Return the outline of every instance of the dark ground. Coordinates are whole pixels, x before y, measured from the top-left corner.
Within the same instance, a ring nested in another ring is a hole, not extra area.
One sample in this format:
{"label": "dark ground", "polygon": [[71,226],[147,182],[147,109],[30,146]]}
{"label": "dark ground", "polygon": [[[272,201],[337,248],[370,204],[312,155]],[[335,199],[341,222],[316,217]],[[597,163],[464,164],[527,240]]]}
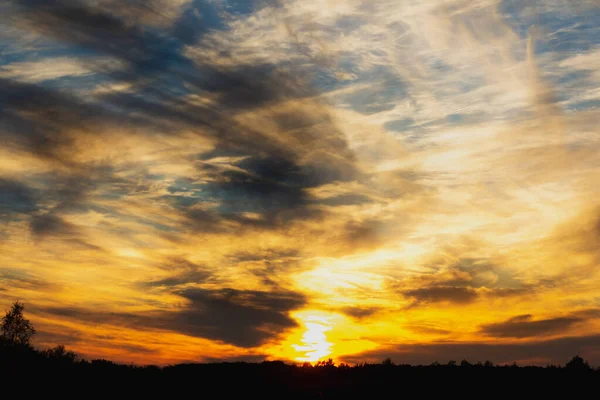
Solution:
{"label": "dark ground", "polygon": [[[316,366],[287,365],[282,362],[244,363],[184,364],[165,367],[122,365],[103,360],[78,360],[75,354],[67,351],[37,351],[31,348],[4,347],[0,352],[0,383],[4,389],[0,393],[0,398],[33,397],[37,395],[67,397],[75,396],[89,398],[115,396],[119,397],[214,398],[348,399],[353,398],[405,398],[442,396],[447,397],[495,397],[500,396],[541,398],[548,396],[597,398],[597,391],[600,386],[600,371],[589,367],[583,359],[576,357],[564,366],[534,367],[498,366],[466,363],[424,366],[394,365],[390,363],[334,366],[326,363]],[[5,396],[8,390],[22,391],[21,395]]]}

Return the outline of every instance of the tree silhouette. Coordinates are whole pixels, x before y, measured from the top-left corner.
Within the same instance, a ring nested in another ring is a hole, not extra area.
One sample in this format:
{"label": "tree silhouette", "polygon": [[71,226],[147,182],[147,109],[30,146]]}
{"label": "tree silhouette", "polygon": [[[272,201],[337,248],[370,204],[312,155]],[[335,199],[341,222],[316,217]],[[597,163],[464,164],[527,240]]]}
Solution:
{"label": "tree silhouette", "polygon": [[2,320],[2,327],[1,325],[2,338],[12,345],[29,346],[31,338],[36,332],[29,320],[25,319],[23,315],[24,305],[18,301],[15,301],[9,311],[8,310]]}
{"label": "tree silhouette", "polygon": [[330,358],[326,361],[319,361],[316,363],[316,367],[329,368],[335,368],[335,361],[334,363],[333,359]]}
{"label": "tree silhouette", "polygon": [[382,365],[387,366],[393,366],[395,365],[391,359],[391,358],[387,357],[389,358],[384,359],[382,363]]}
{"label": "tree silhouette", "polygon": [[577,355],[571,359],[566,365],[565,367],[568,369],[575,370],[591,370],[591,368],[587,362],[581,357]]}

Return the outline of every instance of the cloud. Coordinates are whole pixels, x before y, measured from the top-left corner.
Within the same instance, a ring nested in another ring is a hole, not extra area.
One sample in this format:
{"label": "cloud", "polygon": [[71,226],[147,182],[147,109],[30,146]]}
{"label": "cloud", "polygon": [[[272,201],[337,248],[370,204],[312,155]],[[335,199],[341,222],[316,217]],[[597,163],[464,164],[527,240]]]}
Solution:
{"label": "cloud", "polygon": [[272,287],[276,289],[282,285],[285,285],[287,280],[286,276],[294,271],[304,269],[307,267],[302,263],[302,259],[297,252],[289,252],[284,250],[271,253],[267,259],[251,261],[244,263],[232,263],[236,268],[240,268],[250,274],[257,279],[260,285],[266,287]]}
{"label": "cloud", "polygon": [[4,129],[0,133],[10,146],[22,151],[29,151],[42,158],[57,160],[68,164],[73,156],[67,150],[75,143],[71,132],[76,129],[86,130],[93,121],[97,129],[102,111],[93,109],[73,96],[28,83],[22,83],[0,77],[0,82],[4,89],[0,97],[0,103],[2,107],[0,114],[5,122]]}
{"label": "cloud", "polygon": [[38,206],[35,191],[26,185],[20,182],[12,180],[0,178],[0,219],[6,219],[15,215],[16,214],[24,214],[26,215],[37,210]]}
{"label": "cloud", "polygon": [[253,347],[277,337],[285,330],[297,326],[295,321],[287,313],[301,307],[306,303],[305,297],[299,294],[288,292],[275,292],[243,291],[232,289],[225,289],[212,291],[200,289],[188,289],[178,294],[190,301],[190,306],[179,312],[167,326],[173,329],[195,336],[199,336],[234,344],[243,347]]}
{"label": "cloud", "polygon": [[358,205],[370,203],[374,200],[365,195],[361,194],[346,193],[348,194],[342,194],[332,197],[325,198],[320,200],[316,201],[318,204],[322,204],[327,206],[336,207],[350,205]]}
{"label": "cloud", "polygon": [[53,290],[57,286],[25,271],[13,268],[6,268],[0,269],[0,287],[7,289],[9,288],[14,290],[16,288],[32,290]]}
{"label": "cloud", "polygon": [[367,219],[369,220],[357,221],[348,221],[343,228],[343,238],[345,242],[352,246],[363,247],[369,247],[378,244],[383,237],[384,233],[382,231],[385,225],[382,221],[375,219]]}
{"label": "cloud", "polygon": [[67,343],[73,345],[81,342],[83,336],[81,331],[67,328],[63,326],[59,329],[55,326],[41,325],[43,326],[36,325],[36,334],[33,339],[36,347],[46,347],[48,348]]}
{"label": "cloud", "polygon": [[170,51],[166,41],[150,32],[143,33],[134,25],[127,24],[123,19],[100,8],[95,8],[88,3],[80,2],[76,3],[60,0],[43,1],[35,0],[15,0],[16,9],[22,13],[20,17],[25,18],[22,22],[32,24],[38,32],[53,37],[58,40],[79,45],[112,56],[117,59],[128,62],[130,67],[144,69],[160,68],[156,62],[159,56],[174,58],[176,54]]}
{"label": "cloud", "polygon": [[458,306],[486,302],[504,301],[513,298],[525,299],[534,297],[554,287],[555,283],[553,279],[540,280],[534,284],[525,282],[518,276],[511,273],[502,264],[503,260],[478,256],[473,258],[468,254],[477,254],[484,250],[481,243],[474,242],[454,247],[442,248],[439,253],[432,253],[422,260],[420,266],[423,270],[419,273],[401,277],[401,279],[391,280],[387,283],[389,289],[411,300],[410,307],[443,304],[447,306]]}
{"label": "cloud", "polygon": [[122,326],[139,329],[156,329],[176,332],[191,336],[209,339],[242,347],[255,347],[280,337],[285,331],[297,326],[296,321],[289,316],[289,312],[303,307],[307,300],[305,296],[297,293],[285,291],[274,291],[266,292],[247,290],[239,290],[226,288],[214,290],[195,288],[176,289],[177,294],[187,301],[187,304],[170,311],[157,311],[134,313],[114,313],[92,312],[84,309],[65,307],[52,307],[38,308],[41,312],[61,317],[74,318],[86,322],[98,324]]}
{"label": "cloud", "polygon": [[141,287],[160,288],[165,288],[171,290],[180,286],[191,284],[201,284],[207,282],[213,278],[211,271],[209,268],[191,262],[185,259],[176,257],[169,260],[165,263],[160,265],[161,269],[168,271],[170,276],[160,279],[145,281],[140,283]]}
{"label": "cloud", "polygon": [[[204,15],[196,24],[186,23],[186,29],[197,31],[184,33],[174,30],[160,35],[142,25],[141,21],[132,22],[104,7],[55,0],[48,2],[23,0],[12,2],[18,6],[20,22],[66,45],[82,47],[101,57],[107,57],[122,67],[107,69],[100,63],[93,64],[106,80],[127,83],[130,89],[126,92],[106,92],[86,100],[42,86],[6,81],[8,94],[1,100],[9,123],[11,139],[23,149],[55,159],[84,171],[92,166],[75,162],[77,148],[119,126],[170,136],[190,131],[212,143],[222,155],[242,157],[227,169],[217,170],[205,163],[197,162],[198,172],[212,179],[197,186],[205,194],[200,198],[190,198],[190,204],[172,203],[186,217],[190,225],[201,231],[217,233],[243,226],[272,229],[288,221],[319,216],[321,212],[311,205],[308,189],[329,183],[356,179],[359,174],[344,136],[335,126],[327,111],[314,96],[317,92],[300,74],[289,73],[273,65],[217,66],[193,61],[183,53],[188,40],[198,41],[200,36],[213,29],[227,29],[223,24],[214,24],[218,14],[202,14],[213,7],[212,3],[195,1],[180,17],[186,19]],[[216,208],[203,205],[209,201],[220,203]],[[259,214],[261,218],[248,218],[247,214]],[[197,154],[200,160],[210,155]],[[299,103],[286,106],[291,100]],[[182,21],[174,21],[174,28]]]}
{"label": "cloud", "polygon": [[413,298],[418,303],[434,303],[447,302],[457,304],[467,304],[473,302],[477,297],[477,293],[473,288],[465,287],[439,286],[431,286],[433,287],[428,287],[405,291],[403,294],[408,297]]}
{"label": "cloud", "polygon": [[381,307],[343,307],[340,311],[346,315],[347,315],[358,320],[361,320],[369,318],[381,311]]}
{"label": "cloud", "polygon": [[290,262],[298,259],[300,255],[299,251],[296,249],[286,249],[268,248],[253,252],[247,251],[236,252],[228,256],[234,263],[242,262],[272,262],[277,261]]}
{"label": "cloud", "polygon": [[[208,191],[215,193],[218,198],[227,199],[232,198],[232,202],[225,201],[221,203],[222,214],[227,215],[230,211],[234,216],[241,212],[258,213],[264,217],[256,223],[273,224],[278,224],[278,217],[282,214],[290,218],[300,210],[306,209],[308,205],[308,194],[305,189],[319,183],[309,181],[320,177],[316,174],[312,175],[290,159],[276,156],[256,157],[246,159],[239,164],[241,171],[230,171],[222,173],[215,185],[208,185]],[[306,212],[300,212],[300,216],[307,216],[311,213],[307,209]]]}
{"label": "cloud", "polygon": [[521,315],[509,319],[503,322],[484,325],[481,328],[481,332],[491,337],[504,337],[521,338],[543,336],[557,334],[566,331],[574,325],[584,321],[582,318],[574,317],[562,317],[540,320],[534,320],[532,315]]}
{"label": "cloud", "polygon": [[374,351],[341,358],[346,362],[362,362],[367,361],[380,363],[384,359],[389,357],[397,364],[427,365],[437,361],[443,364],[451,360],[458,361],[465,359],[473,363],[488,360],[498,364],[509,364],[513,362],[517,362],[522,365],[531,365],[564,364],[577,354],[583,357],[593,365],[600,364],[599,352],[600,346],[600,336],[596,335],[590,336],[568,337],[530,342],[508,343],[446,342],[398,345],[399,346],[386,346]]}
{"label": "cloud", "polygon": [[4,66],[0,66],[0,78],[4,78],[29,83],[35,83],[67,77],[79,77],[89,75],[95,72],[89,67],[96,63],[101,64],[103,60],[89,60],[90,65],[86,65],[79,60],[64,57],[66,58],[52,58],[33,61],[12,63]]}
{"label": "cloud", "polygon": [[410,331],[415,332],[420,334],[431,335],[448,335],[452,334],[452,331],[444,329],[440,329],[430,325],[424,324],[411,324],[404,327]]}
{"label": "cloud", "polygon": [[39,237],[43,237],[49,235],[58,235],[56,236],[73,234],[77,231],[74,226],[66,222],[56,215],[47,214],[45,215],[33,216],[31,220],[31,229],[33,234]]}

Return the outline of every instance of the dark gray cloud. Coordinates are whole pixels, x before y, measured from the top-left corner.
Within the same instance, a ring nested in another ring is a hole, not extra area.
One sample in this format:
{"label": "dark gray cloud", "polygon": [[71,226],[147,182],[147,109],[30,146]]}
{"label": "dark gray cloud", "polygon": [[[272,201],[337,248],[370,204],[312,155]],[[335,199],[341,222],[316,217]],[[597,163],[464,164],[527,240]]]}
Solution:
{"label": "dark gray cloud", "polygon": [[241,266],[245,270],[260,279],[261,284],[267,287],[271,287],[277,290],[281,284],[282,278],[287,273],[303,268],[299,251],[294,249],[287,249],[267,248],[269,249],[260,250],[253,252],[239,252],[229,255],[228,259],[232,266]]}
{"label": "dark gray cloud", "polygon": [[178,313],[173,321],[178,330],[191,335],[205,337],[230,343],[245,347],[253,347],[277,336],[285,330],[297,326],[296,322],[289,316],[288,312],[302,307],[306,302],[305,296],[290,292],[278,292],[241,291],[233,289],[227,289],[212,291],[197,289],[189,289],[179,294],[191,302],[190,307]]}
{"label": "dark gray cloud", "polygon": [[80,331],[62,326],[58,333],[49,326],[36,324],[36,333],[33,339],[36,345],[41,345],[44,347],[52,347],[56,345],[63,345],[67,344],[70,346],[82,341],[82,332]]}
{"label": "dark gray cloud", "polygon": [[[134,24],[130,24],[124,19],[106,9],[92,6],[90,2],[59,0],[13,0],[12,3],[17,5],[22,17],[38,31],[58,41],[75,45],[101,53],[110,55],[127,63],[129,68],[139,74],[138,79],[144,79],[143,72],[155,73],[165,67],[165,63],[177,57],[177,53],[172,51],[174,43],[150,30],[143,30]],[[126,0],[120,3],[121,9],[136,2]]]}
{"label": "dark gray cloud", "polygon": [[386,229],[386,225],[383,221],[375,219],[367,219],[365,220],[352,220],[347,222],[343,227],[342,234],[344,242],[355,248],[368,248],[380,244],[385,237],[384,230]]}
{"label": "dark gray cloud", "polygon": [[591,308],[587,309],[579,310],[575,312],[574,312],[569,315],[571,317],[585,319],[596,319],[600,318],[600,308]]}
{"label": "dark gray cloud", "polygon": [[432,286],[404,291],[403,294],[408,297],[413,298],[416,303],[435,303],[446,302],[458,304],[466,304],[474,301],[477,297],[477,293],[473,288],[467,287],[441,286]]}
{"label": "dark gray cloud", "polygon": [[[131,343],[120,343],[112,345],[109,342],[107,347],[111,347],[120,350],[124,350],[129,352],[135,355],[138,354],[147,354],[145,355],[153,354],[157,355],[161,352],[158,350],[149,348],[144,346]],[[103,342],[104,347],[106,342]]]}
{"label": "dark gray cloud", "polygon": [[149,130],[159,127],[160,119],[149,120],[136,116],[126,109],[119,109],[105,102],[84,101],[75,94],[43,86],[0,78],[0,85],[4,88],[0,95],[0,115],[4,128],[0,134],[7,146],[22,151],[30,152],[38,157],[58,163],[73,170],[75,178],[79,179],[96,173],[97,165],[84,165],[74,160],[74,147],[76,135],[84,134],[102,136],[107,128],[118,126],[143,127]]}
{"label": "dark gray cloud", "polygon": [[[328,155],[324,154],[313,162],[309,163],[300,162],[299,158],[302,153],[309,150],[312,146],[317,147],[317,143],[312,144],[304,138],[305,142],[298,147],[299,154],[291,154],[287,148],[276,151],[259,152],[255,154],[237,151],[229,152],[221,150],[220,155],[238,156],[243,155],[244,159],[235,164],[236,169],[219,171],[202,163],[203,173],[209,173],[211,182],[203,185],[202,190],[205,195],[220,202],[217,212],[222,220],[258,227],[274,227],[281,226],[290,220],[304,218],[319,218],[324,213],[311,198],[308,192],[309,189],[328,183],[352,180],[358,176],[354,166],[347,160],[328,162]],[[200,227],[213,227],[215,221],[211,219],[211,214],[203,210],[199,215],[189,215],[193,221],[200,221]],[[246,218],[243,213],[258,213],[262,218]],[[195,214],[199,211],[192,209]]]}
{"label": "dark gray cloud", "polygon": [[212,290],[194,288],[181,290],[177,293],[189,303],[176,310],[158,311],[134,314],[126,313],[104,313],[75,308],[56,307],[37,309],[41,312],[91,323],[125,326],[130,328],[166,330],[228,343],[242,347],[254,347],[279,337],[285,331],[296,326],[296,322],[289,316],[289,312],[300,308],[306,304],[306,298],[301,294],[285,291],[276,291],[268,292],[227,289]]}
{"label": "dark gray cloud", "polygon": [[82,248],[89,250],[103,252],[104,249],[89,242],[84,239],[79,229],[74,225],[65,221],[63,218],[53,214],[45,214],[32,216],[30,223],[30,230],[36,240],[42,240],[49,237],[58,238],[65,241],[76,248]]}
{"label": "dark gray cloud", "polygon": [[340,310],[342,313],[358,320],[361,320],[372,316],[382,310],[378,307],[345,307]]}
{"label": "dark gray cloud", "polygon": [[411,307],[427,304],[443,303],[460,304],[466,304],[477,301],[483,301],[496,298],[503,298],[525,296],[534,296],[547,289],[555,286],[554,280],[541,280],[535,285],[522,283],[518,278],[510,274],[504,269],[499,267],[489,260],[484,258],[460,258],[449,266],[446,259],[433,260],[425,267],[432,272],[422,274],[402,280],[389,283],[390,289],[412,300]]}
{"label": "dark gray cloud", "polygon": [[0,178],[0,220],[9,218],[15,216],[15,214],[30,214],[38,209],[35,191],[24,184],[17,181]]}
{"label": "dark gray cloud", "polygon": [[[324,216],[324,211],[310,198],[309,189],[323,184],[351,179],[353,167],[337,169],[336,164],[320,165],[299,163],[297,155],[289,154],[287,150],[273,154],[266,153],[252,154],[247,152],[219,150],[219,156],[243,156],[244,159],[234,164],[235,169],[220,170],[206,162],[202,162],[198,167],[202,174],[206,176],[209,182],[193,187],[202,193],[202,198],[187,197],[183,203],[181,198],[171,198],[172,204],[186,215],[193,229],[205,232],[222,232],[233,227],[246,226],[256,228],[271,228],[282,227],[292,220],[308,218],[318,219]],[[218,206],[210,208],[202,208],[197,205],[210,201],[216,202]],[[215,156],[214,151],[203,157],[207,158]],[[248,213],[254,215],[249,218]]]}
{"label": "dark gray cloud", "polygon": [[567,317],[562,317],[540,320],[534,320],[532,315],[521,315],[509,319],[503,322],[484,325],[481,328],[481,332],[492,337],[504,337],[523,338],[550,335],[560,333],[567,330],[577,323],[584,320],[580,317],[571,316]]}
{"label": "dark gray cloud", "polygon": [[315,203],[322,205],[335,207],[339,206],[354,205],[359,205],[368,203],[372,203],[374,201],[370,197],[360,194],[349,193],[341,195],[324,199],[316,200]]}
{"label": "dark gray cloud", "polygon": [[547,363],[564,364],[577,354],[583,357],[593,365],[600,365],[600,335],[590,335],[592,336],[570,337],[530,342],[504,343],[443,342],[424,344],[411,344],[385,347],[374,351],[343,357],[341,361],[350,362],[379,362],[388,357],[398,364],[428,365],[435,361],[445,363],[451,360],[459,361],[465,359],[473,363],[489,360],[499,364],[508,364],[516,361],[522,364],[537,364],[546,365]]}
{"label": "dark gray cloud", "polygon": [[[493,297],[500,297],[498,298],[507,297],[520,296],[529,295],[533,295],[537,292],[535,291],[536,287],[533,286],[524,286],[521,288],[495,288],[485,293],[486,296]],[[540,289],[541,285],[536,288]]]}
{"label": "dark gray cloud", "polygon": [[76,233],[76,228],[72,225],[66,222],[61,218],[55,215],[49,214],[33,216],[30,223],[31,230],[33,234],[39,237],[43,237],[49,235],[56,235],[56,236],[73,234]]}
{"label": "dark gray cloud", "polygon": [[403,327],[417,333],[427,334],[440,335],[447,335],[452,333],[451,331],[443,329],[440,329],[429,325],[423,324],[413,324],[409,325],[406,325]]}
{"label": "dark gray cloud", "polygon": [[214,280],[211,271],[207,268],[201,265],[189,261],[183,258],[171,258],[158,266],[162,269],[171,272],[172,276],[165,278],[142,282],[139,284],[143,287],[173,289],[186,284],[196,284],[206,283],[210,280]]}
{"label": "dark gray cloud", "polygon": [[183,285],[191,283],[196,283],[196,284],[205,282],[211,275],[211,274],[205,271],[191,271],[179,275],[154,281],[144,282],[144,286],[155,287],[174,287]]}
{"label": "dark gray cloud", "polygon": [[[19,149],[27,149],[41,156],[53,156],[59,147],[71,143],[65,132],[66,127],[58,127],[66,120],[64,113],[70,113],[66,109],[67,100],[50,90],[46,90],[35,85],[16,82],[0,77],[0,85],[4,88],[0,94],[0,117],[3,122],[2,139],[10,146]],[[57,123],[50,122],[51,116],[57,116]],[[69,118],[70,122],[76,121],[74,118]]]}
{"label": "dark gray cloud", "polygon": [[285,249],[269,248],[264,250],[252,252],[246,251],[242,251],[231,254],[227,257],[234,263],[245,262],[263,262],[284,261],[297,260],[301,253],[296,249]]}
{"label": "dark gray cloud", "polygon": [[208,185],[208,189],[223,201],[220,206],[223,215],[230,213],[235,214],[241,211],[246,212],[256,212],[264,215],[263,223],[276,223],[279,215],[284,213],[289,216],[296,211],[308,205],[308,197],[307,188],[318,185],[319,177],[309,173],[291,159],[271,155],[262,157],[254,157],[246,159],[237,165],[244,171],[229,171],[222,173],[218,181],[212,185]]}
{"label": "dark gray cloud", "polygon": [[[266,249],[261,251],[251,252],[240,252],[229,255],[219,268],[226,268],[230,267],[237,268],[242,267],[246,272],[255,276],[260,279],[261,283],[265,288],[274,289],[277,293],[280,289],[280,276],[294,268],[299,268],[298,250]],[[170,273],[169,277],[140,282],[139,285],[144,288],[151,288],[157,290],[166,290],[172,292],[176,292],[184,286],[197,286],[203,284],[224,284],[215,273],[215,267],[197,264],[180,257],[174,257],[157,264],[157,267]]]}
{"label": "dark gray cloud", "polygon": [[16,288],[33,290],[50,289],[54,287],[55,285],[29,273],[15,268],[9,268],[5,267],[0,270],[0,287],[8,288],[12,289]]}

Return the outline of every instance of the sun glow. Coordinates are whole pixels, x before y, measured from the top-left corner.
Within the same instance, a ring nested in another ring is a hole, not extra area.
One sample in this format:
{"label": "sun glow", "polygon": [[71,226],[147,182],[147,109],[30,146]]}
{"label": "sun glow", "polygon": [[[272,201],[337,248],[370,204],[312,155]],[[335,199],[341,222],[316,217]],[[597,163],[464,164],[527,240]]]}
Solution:
{"label": "sun glow", "polygon": [[300,340],[303,344],[299,345],[291,345],[295,350],[304,354],[304,356],[298,357],[295,360],[302,361],[315,362],[331,354],[333,345],[332,343],[328,341],[326,333],[332,329],[332,323],[330,318],[322,316],[309,315],[309,316],[301,318],[302,322],[306,329]]}

